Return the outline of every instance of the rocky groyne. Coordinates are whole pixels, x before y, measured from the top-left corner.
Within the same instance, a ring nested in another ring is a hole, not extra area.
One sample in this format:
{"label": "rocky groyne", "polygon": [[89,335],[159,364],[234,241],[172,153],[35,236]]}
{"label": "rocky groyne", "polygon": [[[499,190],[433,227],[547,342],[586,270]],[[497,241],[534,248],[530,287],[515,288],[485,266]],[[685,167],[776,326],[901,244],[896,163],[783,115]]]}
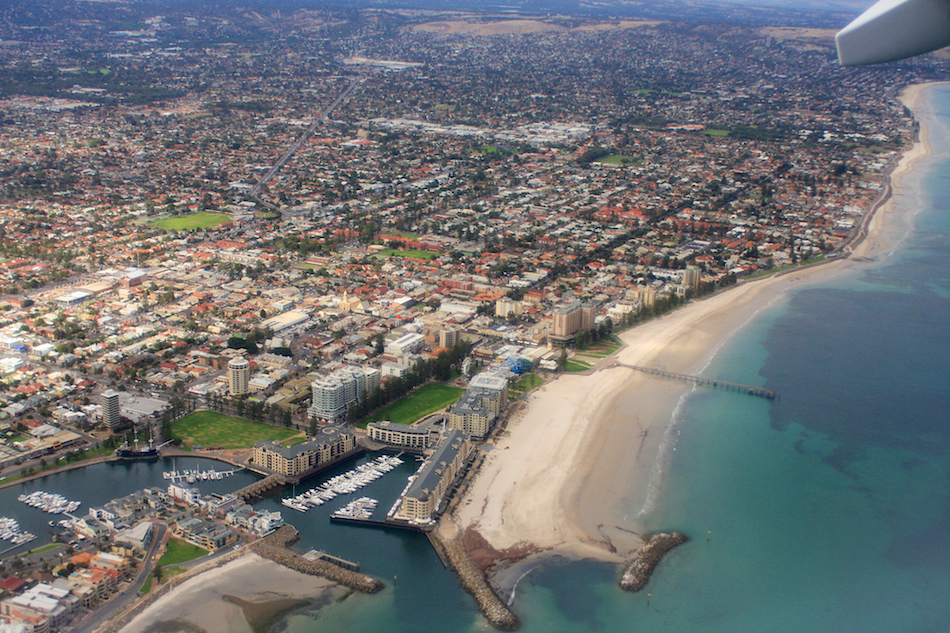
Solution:
{"label": "rocky groyne", "polygon": [[519,628],[521,622],[508,608],[488,583],[483,572],[475,563],[464,546],[460,537],[446,538],[436,530],[429,534],[430,540],[439,552],[441,557],[456,574],[462,587],[473,596],[480,611],[494,628],[504,631],[513,631]]}
{"label": "rocky groyne", "polygon": [[325,578],[339,584],[364,593],[376,593],[384,588],[384,583],[376,578],[342,568],[324,560],[308,560],[291,550],[290,546],[299,539],[298,532],[291,526],[285,525],[267,537],[248,545],[252,551],[262,557],[273,561],[287,568],[309,575]]}
{"label": "rocky groyne", "polygon": [[690,539],[685,535],[677,532],[670,533],[657,533],[648,537],[643,545],[625,569],[619,583],[621,588],[628,591],[639,591],[647,584],[655,568],[667,552]]}

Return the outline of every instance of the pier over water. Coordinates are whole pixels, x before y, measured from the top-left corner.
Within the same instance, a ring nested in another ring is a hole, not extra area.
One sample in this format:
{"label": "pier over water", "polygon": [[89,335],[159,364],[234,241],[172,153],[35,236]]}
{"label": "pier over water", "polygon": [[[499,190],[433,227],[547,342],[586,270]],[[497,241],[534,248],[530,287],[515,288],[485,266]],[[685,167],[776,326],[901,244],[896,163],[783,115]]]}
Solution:
{"label": "pier over water", "polygon": [[614,366],[623,367],[657,376],[691,382],[695,384],[704,385],[740,392],[755,396],[773,400],[780,399],[780,396],[773,390],[747,385],[670,372],[653,368],[626,364],[618,362]]}

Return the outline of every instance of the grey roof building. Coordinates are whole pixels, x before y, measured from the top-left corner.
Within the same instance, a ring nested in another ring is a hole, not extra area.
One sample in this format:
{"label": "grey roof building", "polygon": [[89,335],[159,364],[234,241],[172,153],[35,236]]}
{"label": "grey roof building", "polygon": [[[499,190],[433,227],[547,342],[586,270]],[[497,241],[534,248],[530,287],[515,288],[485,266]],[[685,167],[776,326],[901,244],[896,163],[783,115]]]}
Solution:
{"label": "grey roof building", "polygon": [[445,435],[433,454],[418,471],[413,481],[402,495],[400,505],[394,517],[416,523],[428,523],[438,511],[448,489],[472,452],[473,446],[467,434],[457,430],[452,430]]}

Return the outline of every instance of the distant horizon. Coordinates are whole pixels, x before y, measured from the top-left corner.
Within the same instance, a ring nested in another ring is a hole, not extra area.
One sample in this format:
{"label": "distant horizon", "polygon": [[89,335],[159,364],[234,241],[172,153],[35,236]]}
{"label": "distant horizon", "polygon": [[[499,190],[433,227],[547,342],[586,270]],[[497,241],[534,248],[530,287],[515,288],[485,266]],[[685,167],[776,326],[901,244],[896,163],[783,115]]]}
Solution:
{"label": "distant horizon", "polygon": [[[654,19],[680,19],[696,21],[781,24],[792,26],[820,26],[824,28],[842,28],[852,19],[872,5],[875,0],[802,0],[794,3],[789,0],[644,0],[640,2],[625,0],[605,0],[594,5],[581,0],[500,0],[493,2],[462,0],[332,0],[207,0],[199,7],[191,0],[119,0],[110,4],[118,8],[161,11],[167,8],[198,10],[234,5],[262,10],[359,10],[364,9],[436,11],[470,11],[483,14],[506,13],[525,15],[611,17],[627,16]],[[15,23],[18,11],[24,8],[17,0],[0,0],[0,8],[6,9]],[[53,8],[64,0],[42,0],[31,6]],[[100,0],[85,0],[77,5],[102,6]],[[736,7],[734,12],[716,10],[722,6]]]}

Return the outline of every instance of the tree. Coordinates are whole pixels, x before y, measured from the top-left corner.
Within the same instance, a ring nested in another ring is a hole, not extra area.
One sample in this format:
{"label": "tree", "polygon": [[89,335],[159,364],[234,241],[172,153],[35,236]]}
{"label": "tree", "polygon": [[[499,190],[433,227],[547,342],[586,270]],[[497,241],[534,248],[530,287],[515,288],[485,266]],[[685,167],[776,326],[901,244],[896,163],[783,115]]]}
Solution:
{"label": "tree", "polygon": [[568,355],[566,349],[562,349],[562,350],[557,362],[558,369],[562,371],[564,370],[567,364],[568,360]]}
{"label": "tree", "polygon": [[157,582],[161,583],[163,575],[163,571],[161,565],[157,564],[152,568],[152,574]]}

